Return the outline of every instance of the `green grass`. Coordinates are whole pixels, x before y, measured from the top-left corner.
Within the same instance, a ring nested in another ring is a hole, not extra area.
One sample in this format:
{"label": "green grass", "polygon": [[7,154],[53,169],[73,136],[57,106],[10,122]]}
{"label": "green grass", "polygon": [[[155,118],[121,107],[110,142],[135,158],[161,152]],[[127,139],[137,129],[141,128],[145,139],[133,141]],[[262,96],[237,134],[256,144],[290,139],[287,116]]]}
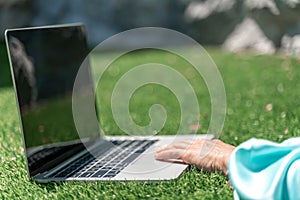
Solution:
{"label": "green grass", "polygon": [[[101,126],[106,134],[112,134],[116,135],[125,134],[116,124],[111,110],[111,100],[112,92],[115,88],[116,84],[125,73],[137,66],[149,63],[157,63],[172,67],[186,77],[187,77],[194,90],[197,95],[201,117],[202,128],[198,133],[205,133],[208,127],[210,116],[210,100],[208,91],[204,82],[201,77],[189,63],[178,56],[164,51],[149,49],[150,50],[134,51],[122,56],[112,63],[103,75],[97,85],[97,90]],[[149,83],[138,88],[131,97],[129,107],[131,115],[135,123],[141,126],[147,126],[150,122],[150,117],[148,116],[149,108],[154,104],[160,104],[165,108],[168,115],[163,129],[158,133],[163,135],[168,134],[175,134],[179,127],[181,115],[180,107],[180,103],[175,94],[169,89],[158,84]],[[103,66],[100,58],[96,55],[92,61],[92,65],[95,71]],[[182,119],[189,124],[194,124],[195,118],[198,120],[196,113],[189,113],[188,119]],[[133,82],[135,79],[139,79],[139,77],[133,77],[134,80],[127,78],[125,84]],[[183,132],[186,133],[190,133],[189,126],[186,126]],[[122,96],[127,94],[126,89],[122,95]],[[157,79],[151,78],[152,81]]]}
{"label": "green grass", "polygon": [[[230,144],[237,145],[252,137],[263,138],[279,142],[287,138],[300,135],[299,117],[300,109],[299,103],[300,95],[299,91],[300,83],[300,61],[280,56],[254,56],[246,54],[235,55],[223,52],[217,49],[209,48],[209,52],[219,68],[225,83],[227,98],[227,115],[221,139]],[[159,182],[65,182],[58,184],[39,184],[28,179],[25,167],[25,159],[22,149],[22,142],[13,89],[4,83],[0,89],[0,154],[1,158],[0,169],[0,198],[5,199],[60,199],[64,198],[83,199],[156,199],[232,199],[232,190],[227,184],[227,178],[219,173],[209,173],[193,168],[187,171],[179,178],[175,180]],[[145,114],[155,99],[151,98],[142,105],[141,101],[142,91],[134,97],[137,105],[131,105],[131,111],[137,124],[145,125],[149,122]],[[104,131],[112,130],[113,133],[121,133],[112,120],[109,110],[105,110],[106,103],[99,106],[107,117],[100,118]],[[202,114],[201,119],[202,128],[199,133],[205,132],[209,121],[210,101],[204,99],[200,105]],[[173,132],[176,127],[178,115],[177,114],[169,120],[161,134]],[[170,95],[165,88],[157,88],[153,87],[150,91],[158,91],[159,99],[163,99],[165,95]],[[141,56],[131,55],[124,64],[137,63]],[[171,111],[177,108],[176,100],[171,96],[171,102],[166,109]],[[205,99],[202,94],[206,94],[205,87],[198,86],[196,90],[199,94],[198,98]],[[1,73],[1,80],[5,83],[9,83],[11,77],[6,73]],[[272,103],[274,109],[265,113],[265,105]],[[151,59],[161,59],[160,54],[154,53]],[[1,72],[6,71],[7,65],[1,63]],[[101,98],[110,98],[107,92]],[[5,60],[2,52],[0,60]],[[150,86],[146,86],[144,91],[148,91]],[[166,103],[162,101],[158,103]]]}

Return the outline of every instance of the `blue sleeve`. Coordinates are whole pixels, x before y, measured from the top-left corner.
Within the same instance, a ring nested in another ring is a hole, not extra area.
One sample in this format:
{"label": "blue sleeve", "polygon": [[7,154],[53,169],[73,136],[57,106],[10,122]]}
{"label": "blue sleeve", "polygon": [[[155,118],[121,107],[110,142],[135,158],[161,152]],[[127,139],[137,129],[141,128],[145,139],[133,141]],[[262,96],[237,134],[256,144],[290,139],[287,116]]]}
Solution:
{"label": "blue sleeve", "polygon": [[257,139],[251,139],[243,143],[236,148],[229,159],[228,169],[230,181],[235,191],[235,199],[300,199],[300,138],[291,138],[279,144],[265,140]]}

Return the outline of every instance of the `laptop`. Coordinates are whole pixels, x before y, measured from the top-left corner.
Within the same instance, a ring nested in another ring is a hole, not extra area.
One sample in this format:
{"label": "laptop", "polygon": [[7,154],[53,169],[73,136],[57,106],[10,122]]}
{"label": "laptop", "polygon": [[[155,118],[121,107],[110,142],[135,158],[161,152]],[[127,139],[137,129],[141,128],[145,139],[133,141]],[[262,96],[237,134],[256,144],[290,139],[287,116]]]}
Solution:
{"label": "laptop", "polygon": [[[78,70],[89,52],[87,45],[85,27],[81,24],[59,25],[5,30],[5,36],[13,82],[15,91],[25,150],[28,174],[30,178],[42,183],[53,181],[80,180],[166,180],[176,178],[187,168],[186,164],[175,162],[164,162],[155,160],[154,156],[156,148],[179,140],[201,138],[212,139],[214,135],[192,135],[140,136],[104,136],[99,126],[97,131],[89,132],[83,137],[77,133],[72,112],[72,90]],[[85,66],[85,82],[81,83],[86,95],[95,95],[94,87],[90,65]],[[86,126],[89,126],[88,120]]]}

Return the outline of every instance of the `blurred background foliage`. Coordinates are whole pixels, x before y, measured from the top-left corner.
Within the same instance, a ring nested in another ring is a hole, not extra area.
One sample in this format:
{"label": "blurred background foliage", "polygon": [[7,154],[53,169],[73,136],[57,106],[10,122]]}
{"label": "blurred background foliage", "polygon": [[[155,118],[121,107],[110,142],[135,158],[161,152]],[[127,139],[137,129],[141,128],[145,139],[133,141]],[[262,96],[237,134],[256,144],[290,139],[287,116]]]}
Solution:
{"label": "blurred background foliage", "polygon": [[[228,50],[239,50],[243,48],[253,49],[260,53],[271,53],[279,47],[288,45],[287,37],[293,37],[300,33],[300,2],[297,0],[166,0],[162,1],[156,0],[113,0],[109,1],[101,0],[91,0],[87,1],[81,0],[54,0],[50,1],[38,0],[0,0],[0,38],[3,38],[3,33],[6,28],[12,28],[28,26],[38,26],[42,25],[81,22],[86,25],[90,44],[95,45],[112,35],[124,30],[146,26],[154,26],[175,29],[192,37],[202,44],[224,45]],[[236,36],[243,45],[238,45],[231,41]],[[143,38],[137,38],[137,40],[143,40]],[[249,41],[245,42],[244,39]]]}
{"label": "blurred background foliage", "polygon": [[[300,53],[300,2],[293,0],[166,0],[162,1],[158,0],[113,0],[109,1],[101,0],[91,0],[87,1],[81,0],[54,0],[50,1],[38,0],[0,0],[0,42],[1,40],[0,49],[1,63],[0,72],[2,75],[0,81],[0,86],[7,86],[11,85],[11,81],[8,72],[5,46],[3,44],[5,29],[32,26],[37,26],[79,22],[84,23],[87,29],[89,47],[92,48],[110,36],[122,31],[138,27],[150,26],[170,28],[181,32],[190,36],[203,45],[217,45],[228,51],[234,52],[251,51],[257,54],[273,54],[277,52],[282,52],[286,54],[299,57]],[[134,42],[143,42],[145,38],[139,37]]]}

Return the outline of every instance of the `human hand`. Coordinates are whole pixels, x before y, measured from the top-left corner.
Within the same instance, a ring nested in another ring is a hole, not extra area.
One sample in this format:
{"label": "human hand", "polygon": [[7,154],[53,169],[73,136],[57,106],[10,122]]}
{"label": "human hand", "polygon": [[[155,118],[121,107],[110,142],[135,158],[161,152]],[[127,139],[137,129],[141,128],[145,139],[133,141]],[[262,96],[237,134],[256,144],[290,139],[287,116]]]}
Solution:
{"label": "human hand", "polygon": [[231,154],[235,147],[231,145],[225,143],[220,140],[211,140],[200,139],[196,140],[186,140],[179,142],[174,143],[166,146],[163,146],[157,149],[155,157],[157,160],[168,161],[175,159],[179,159],[188,164],[194,165],[198,168],[205,169],[209,171],[213,171],[218,170],[222,172],[227,175],[227,165]]}

